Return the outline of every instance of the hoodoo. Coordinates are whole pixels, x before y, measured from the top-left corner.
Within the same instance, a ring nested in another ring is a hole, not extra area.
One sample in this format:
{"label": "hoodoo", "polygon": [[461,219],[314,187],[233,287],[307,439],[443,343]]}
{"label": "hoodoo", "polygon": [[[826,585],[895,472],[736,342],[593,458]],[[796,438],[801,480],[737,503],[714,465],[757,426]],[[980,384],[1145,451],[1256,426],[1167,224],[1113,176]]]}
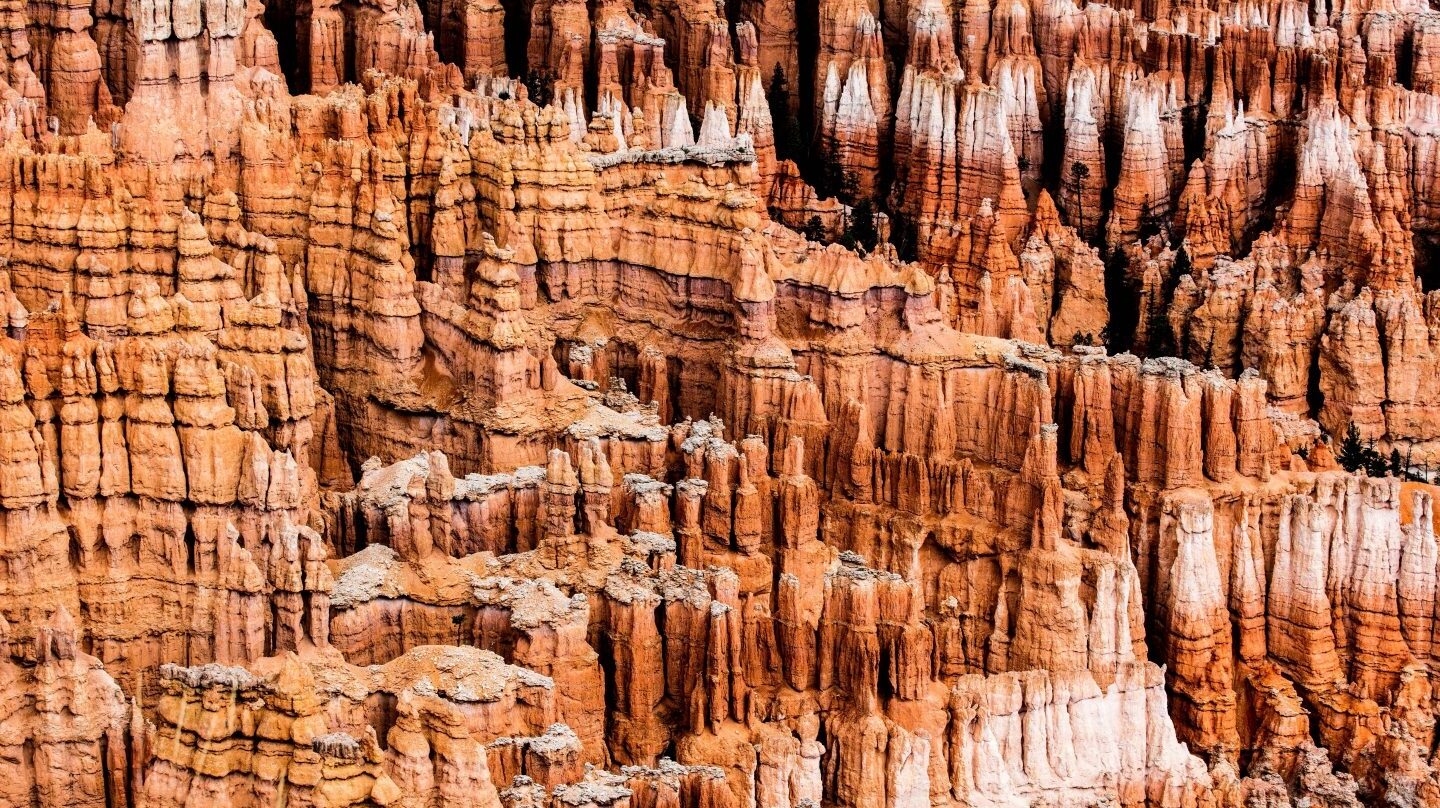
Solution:
{"label": "hoodoo", "polygon": [[1113,0],[524,0],[0,0],[0,808],[1069,808],[1323,808],[1440,806],[1440,566],[1434,505],[1440,457],[1440,13],[1417,0]]}

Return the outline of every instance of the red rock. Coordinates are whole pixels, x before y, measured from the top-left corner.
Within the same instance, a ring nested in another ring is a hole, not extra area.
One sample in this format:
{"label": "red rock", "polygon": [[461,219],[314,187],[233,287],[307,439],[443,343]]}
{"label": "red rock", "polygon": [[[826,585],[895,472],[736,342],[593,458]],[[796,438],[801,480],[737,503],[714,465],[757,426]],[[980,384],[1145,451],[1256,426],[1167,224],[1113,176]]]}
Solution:
{"label": "red rock", "polygon": [[[0,596],[3,802],[41,806],[299,805],[898,806],[1095,802],[1163,807],[1434,802],[1435,534],[1428,491],[1351,473],[1350,426],[1384,458],[1424,477],[1440,458],[1440,415],[1432,392],[1440,335],[1433,255],[1440,222],[1434,13],[1412,2],[1248,8],[1038,3],[546,2],[140,3],[0,5]],[[769,105],[777,68],[790,92]]]}

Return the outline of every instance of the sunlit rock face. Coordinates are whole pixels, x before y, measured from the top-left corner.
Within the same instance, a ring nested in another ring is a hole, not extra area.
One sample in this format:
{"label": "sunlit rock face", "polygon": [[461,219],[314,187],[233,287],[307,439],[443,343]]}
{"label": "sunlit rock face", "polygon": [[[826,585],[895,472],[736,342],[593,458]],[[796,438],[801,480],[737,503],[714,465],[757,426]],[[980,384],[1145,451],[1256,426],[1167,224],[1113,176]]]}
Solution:
{"label": "sunlit rock face", "polygon": [[1440,14],[1414,2],[1073,5],[1069,0],[632,2],[628,0],[151,0],[0,3],[0,806],[22,808],[348,808],[1005,808],[1031,805],[1223,808],[1440,804],[1435,715],[1440,705],[1440,564],[1433,499],[1440,441]]}

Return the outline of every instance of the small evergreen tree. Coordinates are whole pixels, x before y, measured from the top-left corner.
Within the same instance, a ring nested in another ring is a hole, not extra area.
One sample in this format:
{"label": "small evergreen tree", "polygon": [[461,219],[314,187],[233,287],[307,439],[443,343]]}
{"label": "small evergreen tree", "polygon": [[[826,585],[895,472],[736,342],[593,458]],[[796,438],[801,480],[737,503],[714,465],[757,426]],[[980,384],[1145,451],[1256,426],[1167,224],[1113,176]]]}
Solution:
{"label": "small evergreen tree", "polygon": [[891,211],[890,225],[892,240],[896,247],[899,258],[903,261],[918,261],[918,238],[917,229],[913,223],[897,216]]}
{"label": "small evergreen tree", "polygon": [[1338,463],[1347,470],[1353,472],[1363,471],[1371,477],[1384,477],[1390,470],[1390,463],[1370,444],[1362,441],[1357,425],[1352,422],[1348,428],[1336,457]]}
{"label": "small evergreen tree", "polygon": [[1389,470],[1389,465],[1385,458],[1371,446],[1367,446],[1367,457],[1366,472],[1368,476],[1378,478],[1386,476]]}
{"label": "small evergreen tree", "polygon": [[875,213],[873,203],[868,199],[862,199],[852,208],[850,221],[847,227],[845,238],[849,247],[853,248],[857,246],[868,252],[873,251],[879,240],[878,230],[875,220]]}
{"label": "small evergreen tree", "polygon": [[806,150],[799,122],[791,107],[789,97],[788,82],[782,67],[777,63],[773,72],[767,94],[767,100],[770,110],[777,154],[778,159],[790,159],[799,164],[803,163]]}
{"label": "small evergreen tree", "polygon": [[821,219],[818,215],[812,215],[802,229],[802,233],[807,240],[817,242],[824,242],[826,235],[825,228]]}
{"label": "small evergreen tree", "polygon": [[1352,422],[1349,426],[1337,452],[1336,457],[1337,462],[1344,468],[1352,472],[1357,471],[1364,465],[1363,459],[1364,445],[1360,437],[1357,425]]}
{"label": "small evergreen tree", "polygon": [[838,197],[847,201],[853,199],[858,187],[858,183],[853,176],[842,164],[835,160],[827,159],[821,161],[815,184],[816,192],[821,199]]}
{"label": "small evergreen tree", "polygon": [[1191,272],[1191,263],[1187,252],[1183,242],[1176,247],[1176,252],[1175,259],[1172,266],[1172,276],[1177,278]]}
{"label": "small evergreen tree", "polygon": [[542,67],[525,73],[522,80],[526,87],[529,100],[541,107],[549,106],[553,99],[554,72],[548,68]]}
{"label": "small evergreen tree", "polygon": [[1148,212],[1140,219],[1138,235],[1142,242],[1147,241],[1156,236],[1164,236],[1168,243],[1168,228],[1163,217]]}
{"label": "small evergreen tree", "polygon": [[1072,224],[1083,239],[1084,236],[1084,223],[1083,206],[1084,182],[1090,175],[1091,171],[1089,166],[1081,161],[1074,161],[1070,167],[1070,172],[1077,206],[1076,221]]}

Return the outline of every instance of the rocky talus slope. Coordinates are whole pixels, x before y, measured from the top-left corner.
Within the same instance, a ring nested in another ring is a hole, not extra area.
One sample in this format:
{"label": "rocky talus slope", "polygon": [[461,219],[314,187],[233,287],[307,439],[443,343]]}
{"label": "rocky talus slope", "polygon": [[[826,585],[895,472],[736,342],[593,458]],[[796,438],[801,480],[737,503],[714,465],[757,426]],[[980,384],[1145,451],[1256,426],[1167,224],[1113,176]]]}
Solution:
{"label": "rocky talus slope", "polygon": [[0,808],[1010,808],[1015,807],[1320,808],[1440,806],[1440,562],[1432,482],[1440,461],[1440,13],[1415,0],[997,0],[0,0]]}

